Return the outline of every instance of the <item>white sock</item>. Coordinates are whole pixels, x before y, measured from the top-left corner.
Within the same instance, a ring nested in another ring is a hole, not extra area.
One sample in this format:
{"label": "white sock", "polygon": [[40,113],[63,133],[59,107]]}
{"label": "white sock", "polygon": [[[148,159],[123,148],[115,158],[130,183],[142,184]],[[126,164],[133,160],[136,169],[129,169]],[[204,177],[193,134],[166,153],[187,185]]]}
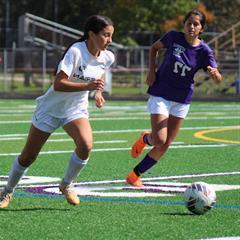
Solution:
{"label": "white sock", "polygon": [[7,185],[6,184],[5,190],[10,193],[13,192],[16,186],[24,174],[27,172],[28,168],[29,167],[25,167],[19,164],[18,158],[17,156],[14,162],[13,162],[11,170],[9,174]]}
{"label": "white sock", "polygon": [[63,184],[64,184],[68,185],[72,183],[75,178],[80,174],[80,172],[87,163],[88,161],[88,159],[84,160],[80,159],[74,151],[73,153],[68,164],[68,167],[65,173],[65,175],[63,179]]}

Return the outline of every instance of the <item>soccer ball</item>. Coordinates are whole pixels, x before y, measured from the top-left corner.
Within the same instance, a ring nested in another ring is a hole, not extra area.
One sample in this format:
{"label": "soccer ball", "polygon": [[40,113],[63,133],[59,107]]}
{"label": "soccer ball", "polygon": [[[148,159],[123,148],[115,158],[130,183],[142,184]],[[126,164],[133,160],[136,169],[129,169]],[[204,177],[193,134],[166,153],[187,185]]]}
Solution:
{"label": "soccer ball", "polygon": [[204,214],[212,209],[212,208],[216,202],[216,194],[215,192],[207,183],[203,182],[195,182],[186,188],[186,189],[184,193],[185,203],[188,210],[195,214],[200,215]]}

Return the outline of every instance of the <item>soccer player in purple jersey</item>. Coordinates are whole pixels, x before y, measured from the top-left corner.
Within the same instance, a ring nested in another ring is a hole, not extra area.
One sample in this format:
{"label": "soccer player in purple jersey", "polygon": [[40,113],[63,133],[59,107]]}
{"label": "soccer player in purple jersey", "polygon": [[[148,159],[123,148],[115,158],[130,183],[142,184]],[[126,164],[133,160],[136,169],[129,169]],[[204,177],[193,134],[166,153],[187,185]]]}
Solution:
{"label": "soccer player in purple jersey", "polygon": [[[139,187],[143,185],[139,176],[155,165],[167,150],[179,131],[181,125],[189,110],[194,88],[194,75],[200,69],[204,69],[215,82],[219,83],[222,79],[221,75],[218,70],[216,62],[212,51],[206,43],[198,37],[204,30],[206,19],[203,13],[196,9],[189,12],[184,19],[184,32],[170,31],[164,35],[161,39],[154,42],[150,49],[149,62],[149,72],[146,82],[149,86],[148,91],[149,96],[148,105],[148,111],[151,117],[151,125],[152,131],[144,131],[132,147],[131,152],[132,157],[136,158],[142,153],[145,146],[149,144],[152,148],[143,159],[127,176],[126,182],[134,186]],[[162,63],[157,71],[155,71],[155,65],[157,53],[161,48],[166,48],[166,54]]]}

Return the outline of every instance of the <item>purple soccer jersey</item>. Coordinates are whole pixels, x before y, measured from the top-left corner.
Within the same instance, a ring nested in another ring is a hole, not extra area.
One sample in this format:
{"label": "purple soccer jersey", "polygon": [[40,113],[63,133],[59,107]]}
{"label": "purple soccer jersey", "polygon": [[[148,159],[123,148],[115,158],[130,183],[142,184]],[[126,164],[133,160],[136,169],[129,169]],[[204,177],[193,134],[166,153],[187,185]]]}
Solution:
{"label": "purple soccer jersey", "polygon": [[196,72],[200,69],[207,70],[207,65],[216,68],[217,64],[212,51],[206,43],[202,39],[199,45],[194,47],[188,44],[182,32],[170,31],[163,36],[160,40],[166,48],[167,50],[163,61],[156,73],[156,80],[154,84],[148,88],[148,92],[150,95],[162,97],[167,100],[178,102],[187,104],[191,102],[194,88],[194,76]]}

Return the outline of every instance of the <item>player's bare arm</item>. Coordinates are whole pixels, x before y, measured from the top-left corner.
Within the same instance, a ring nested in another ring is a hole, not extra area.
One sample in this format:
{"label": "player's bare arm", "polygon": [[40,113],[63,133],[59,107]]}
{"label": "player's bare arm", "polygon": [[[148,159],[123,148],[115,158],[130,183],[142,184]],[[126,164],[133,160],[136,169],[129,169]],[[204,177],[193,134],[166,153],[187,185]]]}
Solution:
{"label": "player's bare arm", "polygon": [[146,81],[146,82],[148,86],[152,86],[152,85],[155,81],[156,64],[156,58],[157,54],[160,49],[164,48],[164,46],[162,42],[158,40],[155,42],[154,42],[149,51],[149,70],[148,75]]}
{"label": "player's bare arm", "polygon": [[104,106],[105,102],[105,100],[102,94],[102,91],[101,90],[97,90],[95,94],[95,103],[98,108],[100,108]]}
{"label": "player's bare arm", "polygon": [[213,68],[210,66],[208,66],[207,69],[207,71],[209,75],[216,83],[220,83],[222,81],[222,77],[217,68]]}
{"label": "player's bare arm", "polygon": [[72,82],[68,80],[68,75],[62,71],[60,71],[57,75],[53,85],[55,91],[72,92],[80,91],[103,90],[104,86],[104,80],[102,79],[98,79],[86,82],[87,83],[77,82]]}

